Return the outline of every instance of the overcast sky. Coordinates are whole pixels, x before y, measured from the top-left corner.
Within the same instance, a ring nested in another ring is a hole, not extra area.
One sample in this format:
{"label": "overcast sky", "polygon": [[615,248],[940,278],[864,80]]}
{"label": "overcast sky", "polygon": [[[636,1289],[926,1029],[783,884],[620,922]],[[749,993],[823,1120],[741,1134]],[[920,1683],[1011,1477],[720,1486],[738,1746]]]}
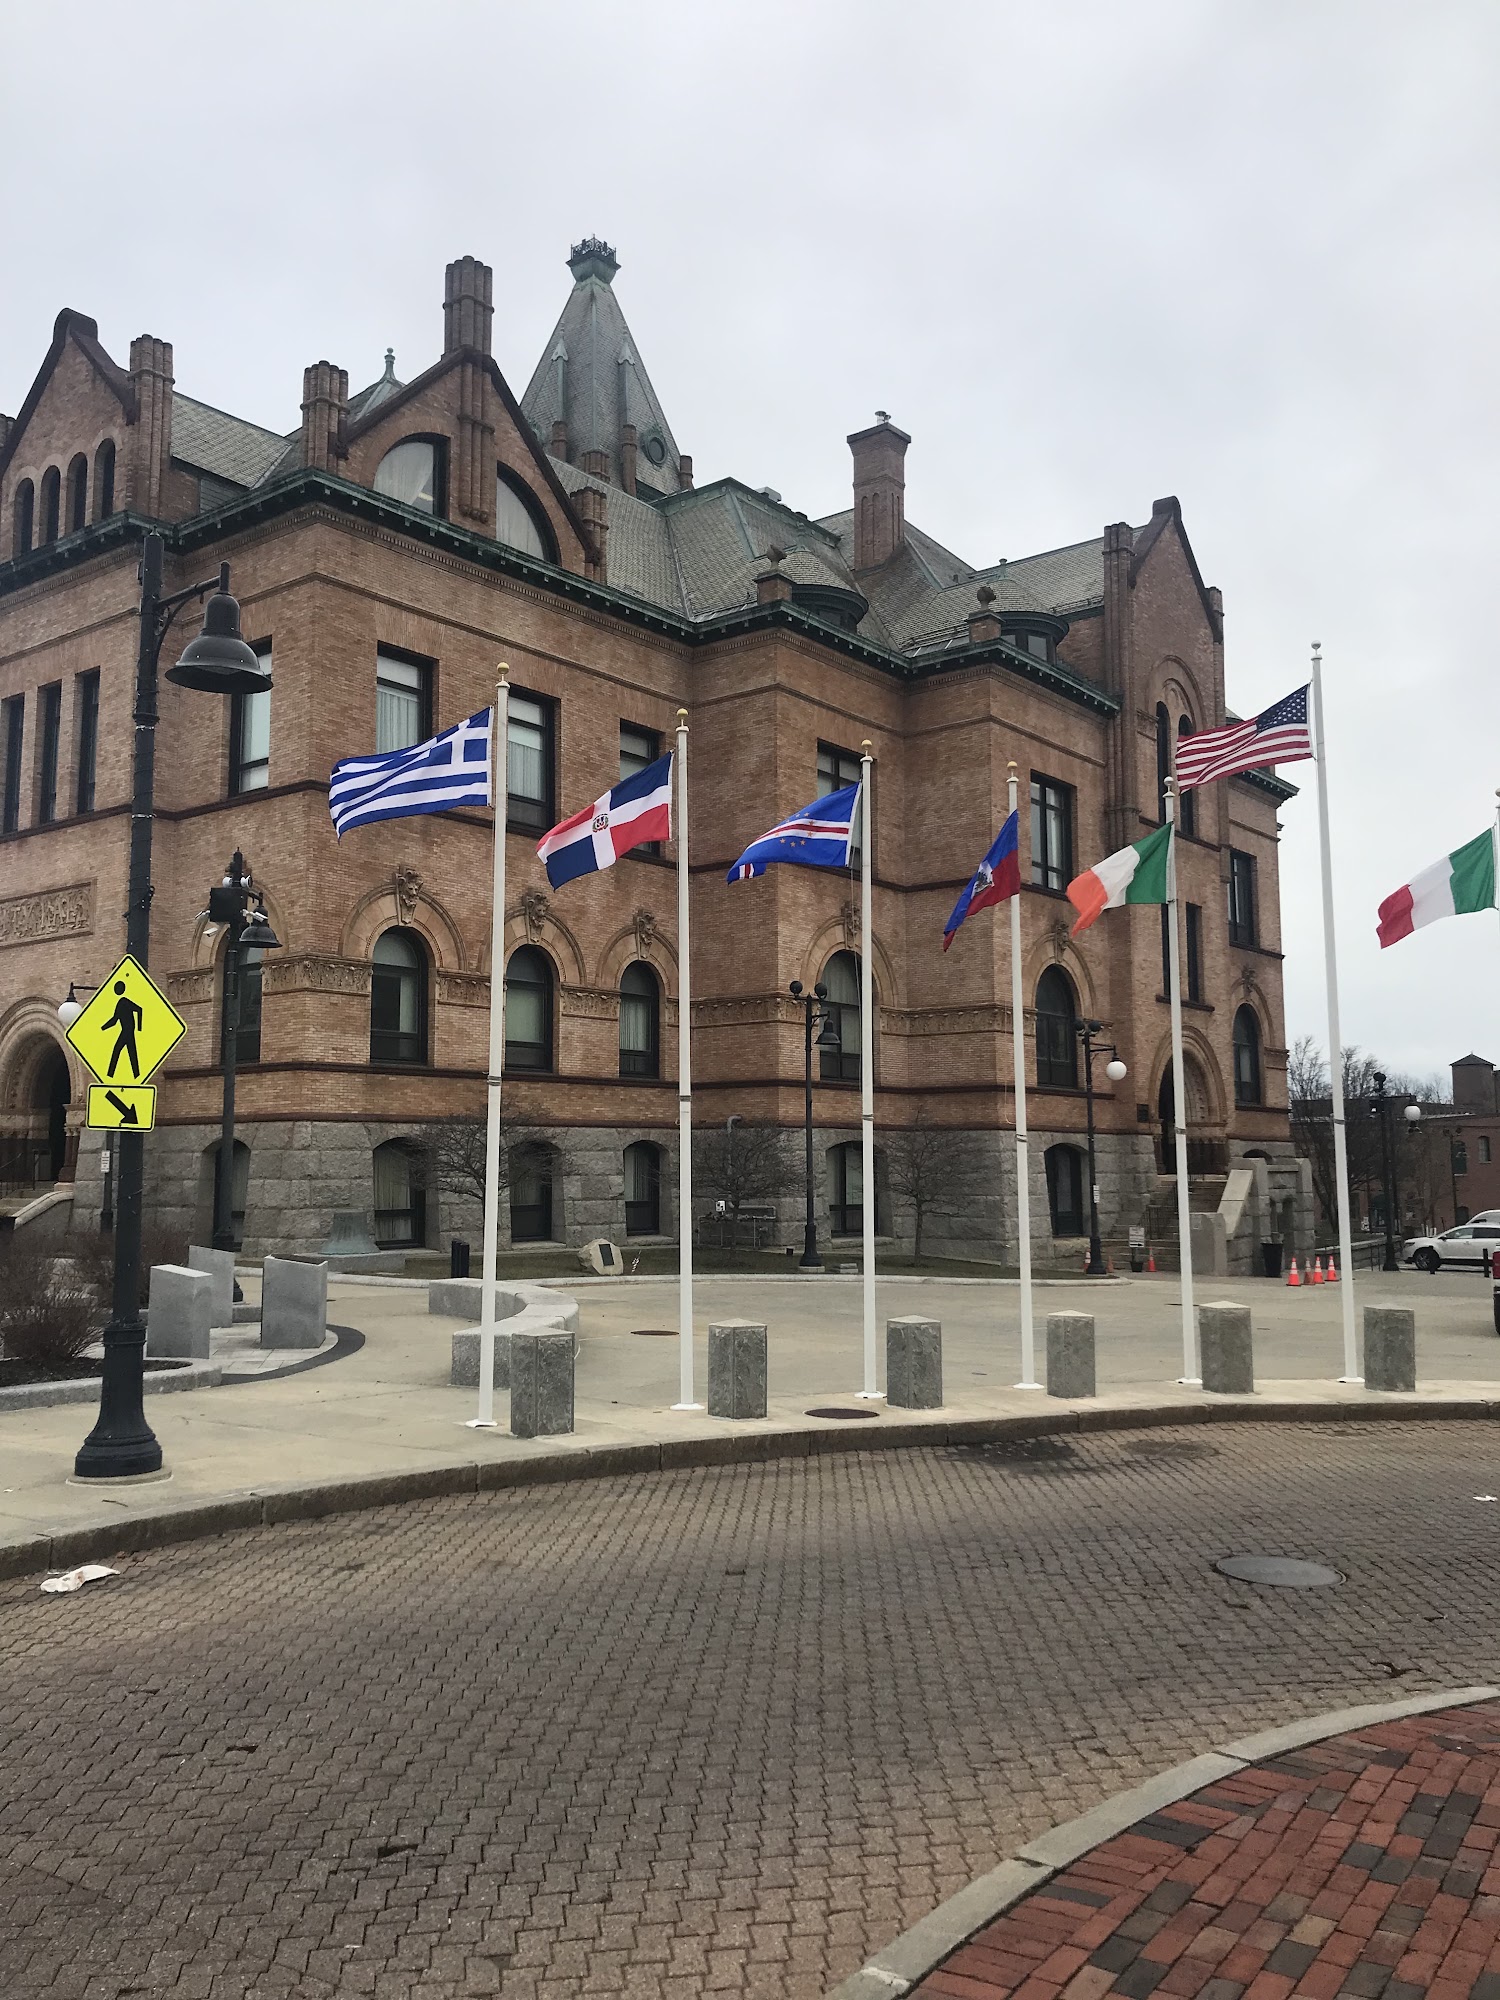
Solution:
{"label": "overcast sky", "polygon": [[[1325,648],[1344,1036],[1419,1074],[1474,1049],[1500,1063],[1500,917],[1452,919],[1380,953],[1373,925],[1379,898],[1492,821],[1500,764],[1492,591],[1497,549],[1497,69],[1500,11],[1493,0],[1111,0],[927,0],[466,4],[456,1],[108,7],[92,0],[77,14],[12,10],[0,50],[0,117],[11,175],[0,294],[0,409],[19,406],[64,304],[92,314],[116,357],[144,330],[172,340],[182,390],[282,431],[296,426],[303,365],[324,356],[369,382],[389,342],[406,377],[437,356],[444,262],[470,252],[495,266],[495,353],[519,394],[563,303],[569,242],[594,231],[618,248],[617,290],[676,435],[701,481],[731,473],[815,515],[849,504],[847,434],[885,407],[909,433],[907,516],[977,565],[1083,539],[1175,492],[1206,579],[1225,590],[1228,700],[1247,714],[1305,680],[1311,639]],[[1326,1037],[1313,766],[1283,815],[1282,882],[1289,1031]]]}

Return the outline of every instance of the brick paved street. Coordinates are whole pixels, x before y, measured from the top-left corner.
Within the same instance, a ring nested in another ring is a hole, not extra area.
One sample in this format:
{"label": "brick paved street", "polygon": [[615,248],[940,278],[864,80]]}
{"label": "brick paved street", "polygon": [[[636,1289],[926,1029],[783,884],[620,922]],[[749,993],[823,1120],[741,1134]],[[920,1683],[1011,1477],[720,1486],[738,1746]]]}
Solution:
{"label": "brick paved street", "polygon": [[[1231,1734],[1348,1704],[1495,1678],[1498,1506],[1491,1426],[1434,1423],[1195,1429],[805,1459],[486,1494],[254,1531],[152,1552],[74,1597],[41,1597],[34,1578],[0,1584],[0,1991],[5,2000],[406,1996],[817,1995],[930,1908],[1041,1830]],[[1209,1565],[1232,1550],[1321,1558],[1348,1575],[1336,1589],[1287,1592],[1228,1582]]]}
{"label": "brick paved street", "polygon": [[1275,1758],[1213,1783],[1099,1846],[975,1936],[914,1990],[926,2000],[1101,2000],[1109,1993],[1140,2000],[1155,1992],[1181,2000],[1283,2000],[1292,1993],[1320,2000],[1493,2000],[1500,1984],[1500,1703],[1379,1724]]}

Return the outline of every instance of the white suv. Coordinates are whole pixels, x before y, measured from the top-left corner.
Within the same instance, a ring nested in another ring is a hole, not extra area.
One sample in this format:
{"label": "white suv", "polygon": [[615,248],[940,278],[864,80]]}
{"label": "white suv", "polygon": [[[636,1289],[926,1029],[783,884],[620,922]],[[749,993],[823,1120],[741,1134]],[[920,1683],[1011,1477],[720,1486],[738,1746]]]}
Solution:
{"label": "white suv", "polygon": [[1409,1240],[1402,1247],[1402,1261],[1430,1274],[1436,1272],[1445,1265],[1480,1268],[1491,1258],[1500,1257],[1500,1214],[1488,1211],[1471,1221],[1437,1235],[1420,1236]]}

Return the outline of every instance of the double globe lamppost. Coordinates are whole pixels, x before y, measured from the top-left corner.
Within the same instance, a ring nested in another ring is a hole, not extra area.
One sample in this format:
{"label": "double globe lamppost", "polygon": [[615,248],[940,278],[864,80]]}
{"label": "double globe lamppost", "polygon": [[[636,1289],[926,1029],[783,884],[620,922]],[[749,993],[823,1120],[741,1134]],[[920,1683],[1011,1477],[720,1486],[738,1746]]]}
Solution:
{"label": "double globe lamppost", "polygon": [[1103,1023],[1095,1019],[1075,1022],[1075,1031],[1082,1044],[1085,1086],[1089,1185],[1089,1247],[1086,1275],[1106,1276],[1107,1268],[1100,1233],[1097,1180],[1093,1066],[1096,1056],[1107,1054],[1110,1059],[1105,1065],[1105,1075],[1112,1082],[1123,1081],[1128,1070],[1113,1044],[1096,1043],[1094,1038],[1103,1032]]}
{"label": "double globe lamppost", "polygon": [[805,1223],[804,1228],[804,1249],[798,1268],[809,1271],[822,1271],[823,1266],[817,1244],[812,1113],[812,1065],[815,1025],[820,1025],[815,1044],[820,1054],[841,1054],[842,1045],[836,1008],[827,1007],[828,989],[823,982],[816,983],[811,994],[806,993],[801,980],[792,980],[789,989],[792,997],[804,1010]]}
{"label": "double globe lamppost", "polygon": [[[126,936],[126,951],[145,969],[149,959],[155,749],[160,654],[174,618],[187,603],[207,598],[202,629],[167,672],[167,678],[186,687],[223,696],[269,691],[272,674],[241,636],[239,606],[229,591],[229,565],[221,565],[216,577],[171,594],[163,591],[164,542],[157,532],[146,533],[142,544]],[[117,1137],[112,1312],[105,1330],[99,1418],[74,1461],[76,1478],[140,1477],[161,1471],[162,1449],[143,1414],[144,1331],[139,1302],[144,1154],[142,1133],[122,1128]],[[81,1011],[72,996],[58,1010],[67,1027]],[[221,1160],[220,1181],[232,1181],[232,1172]]]}
{"label": "double globe lamppost", "polygon": [[[1379,1124],[1381,1139],[1384,1222],[1384,1251],[1382,1270],[1388,1272],[1400,1269],[1397,1245],[1399,1190],[1397,1181],[1392,1116],[1396,1107],[1396,1099],[1387,1093],[1387,1076],[1376,1071],[1372,1077],[1372,1101],[1369,1108],[1370,1114]],[[1420,1106],[1409,1099],[1402,1108],[1402,1116],[1409,1128],[1415,1126],[1422,1117]]]}

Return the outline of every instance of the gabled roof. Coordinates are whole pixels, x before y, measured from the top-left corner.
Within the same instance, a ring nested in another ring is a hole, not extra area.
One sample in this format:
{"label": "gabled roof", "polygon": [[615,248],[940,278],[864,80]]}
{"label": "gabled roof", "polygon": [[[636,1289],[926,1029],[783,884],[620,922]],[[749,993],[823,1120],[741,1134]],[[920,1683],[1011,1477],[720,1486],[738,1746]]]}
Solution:
{"label": "gabled roof", "polygon": [[618,265],[610,247],[591,237],[575,247],[569,261],[576,282],[521,401],[522,411],[545,446],[558,419],[566,422],[568,456],[577,464],[590,451],[606,452],[614,484],[621,484],[621,426],[631,423],[637,432],[636,486],[658,494],[676,494],[682,487],[680,453],[611,284]]}
{"label": "gabled roof", "polygon": [[195,469],[248,489],[267,477],[283,458],[288,448],[288,438],[174,391],[172,402],[171,457]]}
{"label": "gabled roof", "polygon": [[129,422],[135,415],[135,390],[129,372],[118,365],[99,344],[97,323],[88,316],[66,307],[56,317],[52,342],[33,383],[0,447],[0,477],[9,465],[69,340],[74,342],[119,401]]}

